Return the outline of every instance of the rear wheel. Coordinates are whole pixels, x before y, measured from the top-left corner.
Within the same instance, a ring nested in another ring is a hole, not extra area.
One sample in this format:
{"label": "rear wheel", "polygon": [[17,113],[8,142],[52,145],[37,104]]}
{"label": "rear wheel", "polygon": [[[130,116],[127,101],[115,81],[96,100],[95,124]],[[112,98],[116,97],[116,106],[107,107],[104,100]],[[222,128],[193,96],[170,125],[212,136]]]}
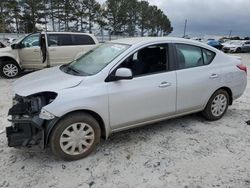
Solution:
{"label": "rear wheel", "polygon": [[228,93],[224,90],[220,89],[221,90],[216,91],[211,97],[208,102],[205,109],[203,110],[202,115],[208,120],[212,121],[219,120],[224,115],[228,108],[229,101],[229,97]]}
{"label": "rear wheel", "polygon": [[0,62],[0,76],[5,77],[3,78],[7,78],[9,79],[14,78],[18,76],[20,74],[21,70],[18,64],[13,60],[5,60],[7,61]]}
{"label": "rear wheel", "polygon": [[98,143],[99,143],[101,134],[99,125],[97,121],[90,115],[85,113],[75,113],[67,116],[60,121],[56,126],[52,132],[50,138],[50,144],[52,152],[57,156],[65,160],[77,160],[85,157],[91,153],[95,148]]}

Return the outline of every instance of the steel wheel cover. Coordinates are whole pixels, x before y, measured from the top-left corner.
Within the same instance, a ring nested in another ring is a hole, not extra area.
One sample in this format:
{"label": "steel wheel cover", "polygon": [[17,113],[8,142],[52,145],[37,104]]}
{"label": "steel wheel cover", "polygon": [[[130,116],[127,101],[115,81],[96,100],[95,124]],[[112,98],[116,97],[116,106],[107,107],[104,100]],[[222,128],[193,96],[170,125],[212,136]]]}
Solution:
{"label": "steel wheel cover", "polygon": [[85,123],[81,122],[77,123],[75,123],[68,126],[62,133],[60,137],[60,146],[64,153],[71,155],[77,155],[82,154],[87,151],[91,147],[94,142],[95,138],[95,133],[93,128],[89,125]]}
{"label": "steel wheel cover", "polygon": [[212,115],[217,117],[222,115],[225,111],[227,106],[227,98],[224,94],[220,94],[216,96],[212,102],[211,109]]}

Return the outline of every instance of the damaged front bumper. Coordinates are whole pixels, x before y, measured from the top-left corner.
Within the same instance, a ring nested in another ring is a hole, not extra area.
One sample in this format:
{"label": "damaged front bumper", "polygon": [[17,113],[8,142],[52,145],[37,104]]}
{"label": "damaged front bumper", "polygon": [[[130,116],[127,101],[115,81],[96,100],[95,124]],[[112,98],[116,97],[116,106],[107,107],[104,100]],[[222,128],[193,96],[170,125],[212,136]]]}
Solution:
{"label": "damaged front bumper", "polygon": [[41,143],[43,149],[44,147],[43,141],[44,139],[44,127],[43,129],[44,120],[43,120],[36,116],[32,117],[34,118],[13,118],[8,121],[12,121],[12,126],[8,127],[6,127],[6,135],[8,139],[8,146],[11,147],[26,146],[37,145]]}
{"label": "damaged front bumper", "polygon": [[40,113],[43,106],[47,105],[46,99],[42,96],[29,98],[25,98],[17,96],[15,96],[14,101],[14,105],[9,111],[8,115],[11,115],[11,119],[8,120],[13,124],[9,127],[6,127],[6,134],[8,142],[8,147],[25,147],[38,146],[43,149],[45,148],[48,142],[49,134],[57,120],[56,116],[50,119],[44,119],[40,117]]}
{"label": "damaged front bumper", "polygon": [[8,146],[11,147],[28,147],[37,146],[42,149],[44,149],[47,145],[49,141],[49,136],[54,126],[57,122],[60,119],[56,117],[55,118],[49,121],[40,119],[37,115],[32,118],[14,118],[8,121],[12,121],[12,125],[10,127],[6,127],[6,134],[8,142]]}

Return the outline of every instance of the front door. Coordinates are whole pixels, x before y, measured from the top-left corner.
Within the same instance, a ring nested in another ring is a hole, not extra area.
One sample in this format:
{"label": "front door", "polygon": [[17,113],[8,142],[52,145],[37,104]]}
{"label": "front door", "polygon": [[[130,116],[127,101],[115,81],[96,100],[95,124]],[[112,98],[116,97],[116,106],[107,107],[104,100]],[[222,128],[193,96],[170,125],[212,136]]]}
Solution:
{"label": "front door", "polygon": [[40,49],[39,40],[39,35],[41,34],[35,33],[37,34],[32,34],[27,37],[21,41],[21,49],[18,50],[19,55],[21,64],[23,68],[38,69],[42,68],[46,65],[43,63],[42,64],[43,59],[42,54]]}
{"label": "front door", "polygon": [[128,57],[119,67],[124,67],[129,68],[132,70],[134,77],[132,80],[127,80],[113,81],[108,83],[109,101],[110,124],[112,129],[115,131],[121,129],[141,123],[162,118],[175,113],[176,109],[176,71],[168,72],[168,49],[167,45],[154,45],[142,49]]}

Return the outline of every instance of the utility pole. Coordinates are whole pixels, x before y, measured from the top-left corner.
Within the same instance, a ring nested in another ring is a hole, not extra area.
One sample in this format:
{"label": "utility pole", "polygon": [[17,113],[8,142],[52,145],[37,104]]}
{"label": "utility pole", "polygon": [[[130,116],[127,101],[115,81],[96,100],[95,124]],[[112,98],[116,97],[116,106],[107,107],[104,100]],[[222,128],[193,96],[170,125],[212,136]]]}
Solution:
{"label": "utility pole", "polygon": [[231,38],[232,30],[230,30],[229,34],[229,38]]}
{"label": "utility pole", "polygon": [[185,21],[184,29],[184,33],[183,38],[187,37],[186,36],[186,32],[187,24],[187,18]]}

